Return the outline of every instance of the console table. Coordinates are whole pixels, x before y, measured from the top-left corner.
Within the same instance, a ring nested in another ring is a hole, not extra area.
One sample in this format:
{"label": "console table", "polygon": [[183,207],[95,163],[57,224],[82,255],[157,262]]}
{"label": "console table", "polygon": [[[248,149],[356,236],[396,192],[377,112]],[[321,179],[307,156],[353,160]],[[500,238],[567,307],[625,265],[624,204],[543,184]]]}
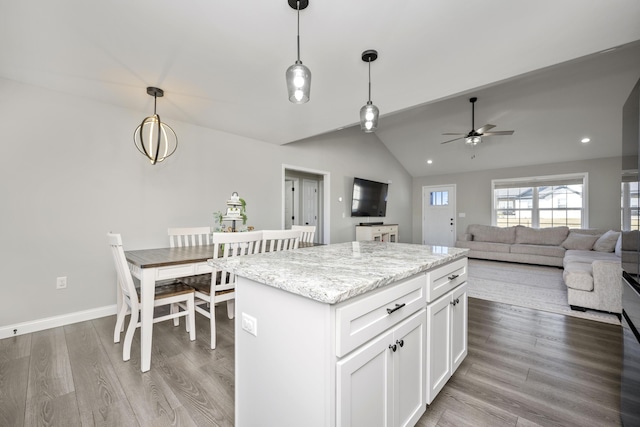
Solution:
{"label": "console table", "polygon": [[398,242],[398,224],[385,224],[383,225],[362,225],[356,226],[356,241],[375,241],[395,243]]}

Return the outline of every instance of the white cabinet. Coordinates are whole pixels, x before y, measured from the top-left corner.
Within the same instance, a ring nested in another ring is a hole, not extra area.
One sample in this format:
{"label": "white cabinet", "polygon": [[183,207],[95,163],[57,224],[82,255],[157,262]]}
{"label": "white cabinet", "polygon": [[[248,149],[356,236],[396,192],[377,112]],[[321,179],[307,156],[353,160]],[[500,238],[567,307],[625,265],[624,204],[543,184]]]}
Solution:
{"label": "white cabinet", "polygon": [[390,330],[384,333],[342,359],[337,364],[337,427],[363,426],[372,427],[413,426],[425,411],[425,331],[426,323],[425,310],[422,309]]}
{"label": "white cabinet", "polygon": [[398,224],[390,224],[386,225],[356,226],[356,241],[372,241],[389,242],[394,243],[398,241]]}
{"label": "white cabinet", "polygon": [[427,371],[427,404],[431,403],[467,355],[467,318],[468,314],[467,303],[467,284],[463,283],[431,303],[427,304],[427,358],[428,362]]}

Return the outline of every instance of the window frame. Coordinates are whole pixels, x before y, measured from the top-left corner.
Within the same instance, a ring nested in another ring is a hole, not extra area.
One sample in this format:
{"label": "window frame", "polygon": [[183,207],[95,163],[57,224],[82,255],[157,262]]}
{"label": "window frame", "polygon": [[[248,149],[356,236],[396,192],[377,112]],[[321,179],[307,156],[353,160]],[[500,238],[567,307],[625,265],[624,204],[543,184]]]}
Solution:
{"label": "window frame", "polygon": [[588,172],[578,173],[527,177],[510,178],[492,179],[490,192],[491,200],[491,224],[497,227],[497,211],[502,209],[498,209],[496,204],[497,200],[495,193],[496,187],[506,188],[511,187],[515,188],[522,187],[532,187],[534,196],[533,195],[531,213],[532,213],[531,226],[538,228],[540,223],[540,216],[539,197],[537,187],[554,185],[552,186],[562,185],[562,181],[566,181],[568,186],[573,181],[582,181],[582,207],[577,209],[581,209],[581,223],[580,228],[589,228],[588,205]]}

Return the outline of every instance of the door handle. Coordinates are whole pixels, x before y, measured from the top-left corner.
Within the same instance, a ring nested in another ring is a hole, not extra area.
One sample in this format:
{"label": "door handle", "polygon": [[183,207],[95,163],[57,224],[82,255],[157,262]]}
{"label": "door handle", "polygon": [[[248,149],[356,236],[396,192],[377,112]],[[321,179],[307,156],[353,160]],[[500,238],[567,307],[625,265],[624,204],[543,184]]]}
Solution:
{"label": "door handle", "polygon": [[404,343],[405,342],[401,339],[402,340],[397,340],[396,343],[398,345],[401,347],[403,347]]}
{"label": "door handle", "polygon": [[457,278],[458,277],[460,276],[456,274],[451,274],[453,275],[449,276],[448,277],[449,280],[453,280]]}
{"label": "door handle", "polygon": [[390,349],[394,352],[396,352],[397,348],[398,347],[394,344],[390,344],[389,346],[389,350]]}

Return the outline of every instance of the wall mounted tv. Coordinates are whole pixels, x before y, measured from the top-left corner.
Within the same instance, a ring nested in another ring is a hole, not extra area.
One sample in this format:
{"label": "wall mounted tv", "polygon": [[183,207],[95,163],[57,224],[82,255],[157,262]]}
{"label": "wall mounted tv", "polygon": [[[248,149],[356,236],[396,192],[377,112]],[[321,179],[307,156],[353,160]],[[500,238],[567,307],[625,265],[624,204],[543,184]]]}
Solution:
{"label": "wall mounted tv", "polygon": [[352,195],[352,217],[382,217],[386,216],[387,197],[388,189],[388,184],[368,180],[356,177],[354,179]]}

